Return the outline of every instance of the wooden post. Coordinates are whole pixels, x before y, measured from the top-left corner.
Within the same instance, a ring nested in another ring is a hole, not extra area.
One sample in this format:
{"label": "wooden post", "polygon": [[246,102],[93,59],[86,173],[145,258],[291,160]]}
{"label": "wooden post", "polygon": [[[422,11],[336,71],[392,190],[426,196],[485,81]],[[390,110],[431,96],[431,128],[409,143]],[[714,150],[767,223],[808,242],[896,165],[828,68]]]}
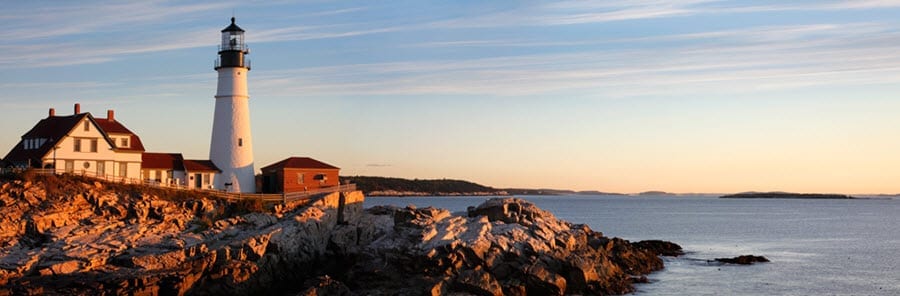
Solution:
{"label": "wooden post", "polygon": [[344,194],[339,192],[339,199],[337,213],[337,224],[344,224],[344,216],[345,198]]}

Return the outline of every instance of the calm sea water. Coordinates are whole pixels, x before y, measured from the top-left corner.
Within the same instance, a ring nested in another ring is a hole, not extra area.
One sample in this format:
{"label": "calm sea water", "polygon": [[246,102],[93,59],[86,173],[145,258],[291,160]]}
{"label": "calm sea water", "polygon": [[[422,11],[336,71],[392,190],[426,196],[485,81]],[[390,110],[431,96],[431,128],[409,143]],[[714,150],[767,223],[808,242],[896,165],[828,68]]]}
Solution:
{"label": "calm sea water", "polygon": [[[584,223],[608,236],[615,236],[630,240],[661,239],[678,243],[689,253],[685,256],[666,260],[666,270],[650,275],[651,283],[638,285],[638,295],[900,295],[900,200],[721,199],[705,197],[546,196],[522,196],[558,217],[576,223]],[[486,197],[423,197],[410,198],[368,197],[365,206],[384,204],[403,206],[413,204],[419,207],[432,206],[458,211],[480,204]],[[748,266],[717,265],[705,262],[716,257],[732,257],[746,254],[763,255],[773,262]]]}

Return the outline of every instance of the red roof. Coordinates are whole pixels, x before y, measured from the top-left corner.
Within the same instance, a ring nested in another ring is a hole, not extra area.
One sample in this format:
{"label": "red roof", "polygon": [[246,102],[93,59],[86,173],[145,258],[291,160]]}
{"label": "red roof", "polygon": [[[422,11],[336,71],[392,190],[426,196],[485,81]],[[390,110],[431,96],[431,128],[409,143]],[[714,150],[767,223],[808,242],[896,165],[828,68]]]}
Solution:
{"label": "red roof", "polygon": [[184,160],[183,164],[186,171],[213,171],[222,172],[212,161],[208,160]]}
{"label": "red roof", "polygon": [[95,122],[99,125],[102,130],[108,134],[126,134],[130,135],[129,147],[118,147],[117,142],[114,146],[117,150],[132,151],[138,151],[142,152],[146,150],[145,149],[139,137],[134,133],[128,129],[122,124],[116,120],[109,120],[106,118],[94,118]]}
{"label": "red roof", "polygon": [[142,158],[141,169],[162,169],[184,171],[185,168],[183,156],[178,153],[148,153],[146,152],[142,154]]}
{"label": "red roof", "polygon": [[262,168],[261,170],[265,172],[266,171],[288,168],[313,169],[339,169],[339,168],[317,160],[307,157],[291,157],[273,164]]}
{"label": "red roof", "polygon": [[150,153],[146,152],[142,154],[142,169],[162,169],[180,171],[214,171],[219,172],[222,171],[209,160],[184,160],[182,154],[178,153]]}

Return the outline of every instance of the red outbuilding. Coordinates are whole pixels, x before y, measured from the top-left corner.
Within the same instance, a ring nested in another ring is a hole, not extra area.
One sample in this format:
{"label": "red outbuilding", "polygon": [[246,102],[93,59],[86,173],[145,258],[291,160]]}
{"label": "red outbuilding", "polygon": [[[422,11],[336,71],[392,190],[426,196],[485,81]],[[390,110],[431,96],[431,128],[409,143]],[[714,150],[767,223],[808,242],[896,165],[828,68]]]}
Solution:
{"label": "red outbuilding", "polygon": [[263,193],[285,193],[298,192],[339,185],[339,168],[317,160],[307,157],[291,157],[260,169],[262,174],[261,180]]}

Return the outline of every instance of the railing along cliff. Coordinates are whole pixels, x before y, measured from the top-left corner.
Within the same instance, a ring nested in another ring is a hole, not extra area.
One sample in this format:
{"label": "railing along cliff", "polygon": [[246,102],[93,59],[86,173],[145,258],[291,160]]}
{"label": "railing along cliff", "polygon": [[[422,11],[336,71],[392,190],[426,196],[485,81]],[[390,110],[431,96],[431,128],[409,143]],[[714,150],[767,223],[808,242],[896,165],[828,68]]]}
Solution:
{"label": "railing along cliff", "polygon": [[229,201],[252,200],[259,200],[265,202],[277,202],[288,203],[310,198],[312,196],[337,192],[348,192],[356,190],[356,183],[336,186],[328,187],[305,191],[276,194],[242,193],[232,193],[220,191],[210,191],[209,193],[215,196]]}
{"label": "railing along cliff", "polygon": [[[259,200],[265,202],[274,202],[289,203],[311,198],[312,196],[337,192],[348,192],[356,190],[356,184],[350,184],[328,187],[305,191],[275,194],[245,193],[231,193],[217,190],[190,188],[185,185],[173,184],[169,184],[152,180],[146,180],[106,175],[98,175],[92,172],[83,171],[79,172],[64,172],[51,169],[30,169],[33,172],[39,174],[66,174],[85,177],[114,182],[180,190],[186,190],[203,192],[230,202],[237,202],[243,200]],[[29,169],[16,168],[0,168],[0,174],[24,172]]]}

